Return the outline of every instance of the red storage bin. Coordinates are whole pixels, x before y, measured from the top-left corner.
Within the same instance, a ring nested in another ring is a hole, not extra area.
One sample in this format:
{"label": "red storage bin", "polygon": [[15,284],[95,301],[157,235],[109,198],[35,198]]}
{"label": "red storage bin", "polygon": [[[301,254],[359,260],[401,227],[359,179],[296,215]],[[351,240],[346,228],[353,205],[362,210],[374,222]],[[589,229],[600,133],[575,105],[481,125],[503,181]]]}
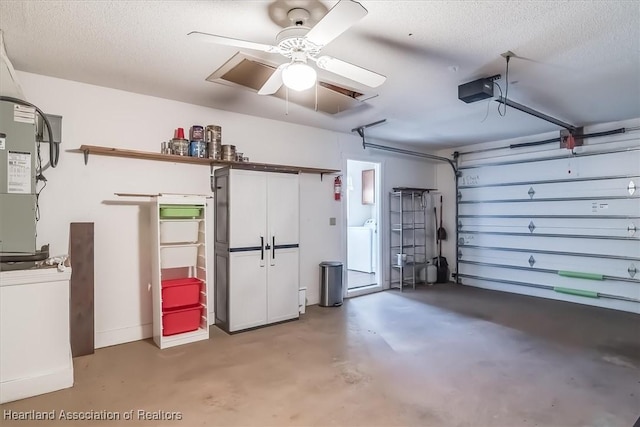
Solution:
{"label": "red storage bin", "polygon": [[162,334],[165,336],[188,332],[196,330],[199,328],[202,311],[202,306],[198,304],[193,306],[163,311],[163,329]]}
{"label": "red storage bin", "polygon": [[162,310],[171,309],[179,307],[190,306],[200,303],[200,293],[203,282],[196,278],[182,278],[184,279],[164,280],[162,282]]}

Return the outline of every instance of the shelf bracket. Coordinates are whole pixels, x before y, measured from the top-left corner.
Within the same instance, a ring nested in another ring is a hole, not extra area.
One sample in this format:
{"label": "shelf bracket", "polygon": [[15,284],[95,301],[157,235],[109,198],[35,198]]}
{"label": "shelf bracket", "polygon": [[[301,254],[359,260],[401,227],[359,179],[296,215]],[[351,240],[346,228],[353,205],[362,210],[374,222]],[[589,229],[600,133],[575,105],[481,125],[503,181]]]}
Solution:
{"label": "shelf bracket", "polygon": [[85,166],[86,165],[88,164],[89,154],[89,150],[85,150],[87,149],[83,150],[84,162]]}
{"label": "shelf bracket", "polygon": [[334,172],[321,172],[320,175],[319,173],[321,182],[323,181],[323,177],[326,175],[334,175],[339,174],[337,175],[341,174],[339,172],[341,171],[336,171]]}

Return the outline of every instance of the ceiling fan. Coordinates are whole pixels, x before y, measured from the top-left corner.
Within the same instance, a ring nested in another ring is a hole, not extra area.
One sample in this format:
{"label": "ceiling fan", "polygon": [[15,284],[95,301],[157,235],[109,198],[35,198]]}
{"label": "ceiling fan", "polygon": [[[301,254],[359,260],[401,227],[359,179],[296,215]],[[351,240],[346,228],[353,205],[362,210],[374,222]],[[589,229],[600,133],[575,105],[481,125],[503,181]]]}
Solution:
{"label": "ceiling fan", "polygon": [[350,0],[341,0],[312,28],[305,25],[310,16],[309,11],[303,8],[294,8],[288,11],[288,17],[292,24],[278,33],[275,46],[195,31],[187,34],[193,38],[197,38],[207,42],[280,54],[292,60],[279,66],[257,93],[261,95],[271,95],[278,91],[283,84],[288,88],[299,91],[310,89],[317,81],[317,71],[307,63],[310,59],[317,67],[373,88],[380,86],[386,80],[385,76],[350,63],[326,55],[318,56],[325,46],[365,16],[368,12],[360,3]]}

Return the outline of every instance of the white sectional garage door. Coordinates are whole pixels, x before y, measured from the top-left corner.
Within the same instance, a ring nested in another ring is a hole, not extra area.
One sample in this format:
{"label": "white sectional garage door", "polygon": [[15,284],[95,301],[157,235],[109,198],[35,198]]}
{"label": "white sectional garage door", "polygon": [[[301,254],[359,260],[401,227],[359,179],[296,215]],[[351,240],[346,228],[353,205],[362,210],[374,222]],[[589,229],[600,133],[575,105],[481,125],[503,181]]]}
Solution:
{"label": "white sectional garage door", "polygon": [[497,150],[465,154],[460,157],[458,240],[459,279],[462,284],[564,300],[640,313],[640,140],[637,132],[588,140],[573,152],[548,144],[534,147]]}

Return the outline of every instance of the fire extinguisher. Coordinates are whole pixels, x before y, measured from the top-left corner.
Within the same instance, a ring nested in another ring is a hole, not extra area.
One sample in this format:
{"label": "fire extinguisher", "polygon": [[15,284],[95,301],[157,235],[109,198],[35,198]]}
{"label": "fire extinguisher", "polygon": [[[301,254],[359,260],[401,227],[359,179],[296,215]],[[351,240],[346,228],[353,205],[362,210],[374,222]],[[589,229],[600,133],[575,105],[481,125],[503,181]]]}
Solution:
{"label": "fire extinguisher", "polygon": [[334,200],[339,201],[341,200],[341,196],[342,186],[341,177],[339,176],[335,178],[334,183]]}

